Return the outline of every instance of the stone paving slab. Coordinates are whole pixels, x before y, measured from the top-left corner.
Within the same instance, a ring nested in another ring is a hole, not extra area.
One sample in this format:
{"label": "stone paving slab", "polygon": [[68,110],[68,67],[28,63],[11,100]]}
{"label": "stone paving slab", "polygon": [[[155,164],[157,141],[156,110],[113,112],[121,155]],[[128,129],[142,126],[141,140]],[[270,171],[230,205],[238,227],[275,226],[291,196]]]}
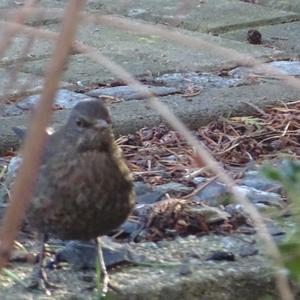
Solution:
{"label": "stone paving slab", "polygon": [[[21,72],[18,72],[17,78],[11,77],[11,72],[7,69],[0,69],[0,94],[3,100],[14,100],[20,97],[37,93],[41,91],[43,83],[43,78],[39,76],[34,75]],[[61,87],[69,88],[73,85],[65,82],[61,82]]]}
{"label": "stone paving slab", "polygon": [[[233,116],[250,114],[256,111],[246,103],[251,103],[258,107],[262,108],[277,103],[295,101],[299,99],[299,90],[294,89],[275,81],[276,84],[268,82],[250,86],[243,86],[228,88],[216,88],[205,90],[198,95],[187,100],[187,98],[177,95],[162,97],[159,99],[170,108],[191,129],[195,129],[221,116]],[[133,100],[110,104],[110,106],[113,122],[114,131],[117,136],[132,133],[143,127],[157,126],[163,120],[157,112],[151,109],[145,100]],[[0,119],[0,153],[11,147],[15,147],[19,142],[10,128],[14,126],[24,126],[27,122],[28,115],[7,117]],[[54,128],[60,127],[65,121],[69,112],[68,110],[54,112],[53,121]]]}
{"label": "stone paving slab", "polygon": [[293,11],[299,13],[300,13],[300,1],[298,0],[259,0],[259,4],[264,6],[278,9],[288,11]]}
{"label": "stone paving slab", "polygon": [[[60,8],[64,9],[66,6],[68,1],[56,0],[41,0],[39,1],[35,1],[37,2],[35,6],[35,7],[50,8]],[[7,0],[0,0],[0,9],[17,9],[21,7],[25,1],[19,0],[21,1]],[[85,8],[91,10],[99,10],[103,8],[103,4],[100,1],[96,0],[88,0],[86,4]]]}
{"label": "stone paving slab", "polygon": [[[65,8],[67,4],[67,1],[57,0],[40,0],[38,4],[36,5],[38,6],[46,8]],[[97,0],[90,0],[86,1],[85,9],[90,11],[103,10],[104,14],[106,12],[102,9],[104,9],[104,5],[101,1]]]}
{"label": "stone paving slab", "polygon": [[[274,51],[279,50],[287,56],[293,57],[292,56],[300,54],[300,22],[294,22],[290,23],[287,23],[269,26],[255,27],[262,35],[262,43],[259,47],[263,47],[272,48]],[[221,36],[228,38],[231,38],[235,40],[243,42],[247,42],[247,31],[251,28],[246,28],[248,29],[239,30],[226,33]]]}
{"label": "stone paving slab", "polygon": [[[179,45],[173,42],[162,40],[158,36],[136,35],[116,29],[106,28],[102,26],[91,25],[82,27],[77,35],[77,39],[96,48],[111,59],[125,68],[132,74],[136,76],[166,73],[172,71],[203,71],[234,67],[236,64],[230,59],[225,59],[211,49],[197,50]],[[64,76],[64,80],[68,82],[75,83],[80,81],[83,85],[87,85],[118,80],[115,76],[108,72],[101,66],[87,58],[85,55],[74,55],[70,59],[68,68]],[[256,57],[269,57],[274,55],[273,49],[259,48],[251,45],[200,33],[187,31],[178,29],[179,31],[188,35],[198,37],[221,46],[232,48],[240,52],[252,55]],[[44,66],[48,59],[42,59],[27,63],[22,67],[22,71],[39,75],[43,75],[44,71]],[[58,30],[58,25],[52,25],[45,27],[50,30]]]}
{"label": "stone paving slab", "polygon": [[[279,299],[277,293],[270,262],[264,256],[264,251],[259,248],[256,235],[233,234],[226,236],[212,234],[200,237],[192,235],[186,238],[177,237],[174,241],[163,240],[157,243],[152,242],[138,243],[129,243],[129,249],[138,257],[145,257],[140,265],[134,264],[116,267],[109,275],[112,282],[120,292],[118,293],[110,291],[105,299],[123,300],[236,300]],[[4,300],[85,300],[100,299],[99,295],[84,287],[92,285],[92,281],[95,276],[95,270],[73,271],[69,268],[62,268],[58,270],[47,270],[50,279],[54,278],[60,284],[60,288],[53,289],[53,294],[49,296],[39,291],[31,291],[14,282],[12,278],[0,273],[0,278],[4,283],[0,291],[0,298]],[[32,264],[19,264],[13,267],[12,272],[20,277],[25,283],[32,269]],[[220,249],[234,257],[234,261],[207,259],[216,253],[220,253]],[[241,256],[243,249],[251,249],[251,245],[255,245],[256,252]]]}
{"label": "stone paving slab", "polygon": [[[42,40],[34,40],[33,43],[27,37],[19,35],[13,41],[9,48],[5,53],[3,57],[0,61],[0,65],[6,65],[11,63],[17,60],[31,61],[36,59],[40,59],[47,56],[52,53],[54,47],[52,42],[44,39]],[[0,33],[0,41],[3,36],[3,26]],[[28,44],[31,44],[30,48],[28,48]]]}
{"label": "stone paving slab", "polygon": [[[186,10],[182,12],[179,8],[180,2],[176,0],[167,0],[163,1],[159,0],[150,1],[146,0],[130,1],[124,1],[123,5],[117,0],[109,1],[98,1],[103,4],[103,10],[113,14],[118,14],[129,17],[142,19],[148,21],[172,25],[175,23],[179,27],[194,31],[209,32],[219,33],[234,29],[241,28],[248,26],[254,26],[279,23],[294,20],[299,20],[299,14],[292,12],[287,12],[261,6],[236,0],[228,0],[190,1]],[[179,10],[179,15],[177,20],[173,18]]]}

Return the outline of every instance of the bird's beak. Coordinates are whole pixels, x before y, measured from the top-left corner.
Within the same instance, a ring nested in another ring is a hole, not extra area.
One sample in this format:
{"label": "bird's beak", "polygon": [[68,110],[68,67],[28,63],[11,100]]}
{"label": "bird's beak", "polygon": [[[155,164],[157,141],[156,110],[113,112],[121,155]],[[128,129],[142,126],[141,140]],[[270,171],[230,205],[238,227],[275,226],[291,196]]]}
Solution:
{"label": "bird's beak", "polygon": [[108,122],[102,119],[95,121],[95,123],[93,125],[94,128],[101,131],[102,130],[106,129],[106,127],[107,129],[109,125]]}

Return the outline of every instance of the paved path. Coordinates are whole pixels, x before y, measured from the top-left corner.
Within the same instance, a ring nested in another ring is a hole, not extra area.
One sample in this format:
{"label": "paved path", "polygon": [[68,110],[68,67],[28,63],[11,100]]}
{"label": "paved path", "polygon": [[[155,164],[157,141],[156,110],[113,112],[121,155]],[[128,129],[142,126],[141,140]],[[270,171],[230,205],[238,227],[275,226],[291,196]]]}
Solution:
{"label": "paved path", "polygon": [[[221,0],[197,1],[189,7],[178,9],[178,1],[170,0],[164,2],[143,0],[135,1],[108,1],[93,1],[88,1],[87,11],[97,15],[111,13],[151,23],[159,23],[169,25],[175,25],[180,33],[196,37],[223,47],[229,48],[265,61],[282,58],[286,59],[298,57],[299,53],[300,11],[298,1],[274,1],[278,4],[273,5],[273,1],[258,1],[263,5],[257,5],[236,0]],[[151,35],[142,34],[135,35],[125,31],[93,24],[81,25],[77,38],[83,42],[96,48],[141,80],[149,82],[158,75],[175,72],[213,72],[217,74],[224,70],[232,69],[238,65],[232,58],[225,58],[212,49],[197,50]],[[28,42],[27,38],[19,35],[0,61],[0,92],[6,100],[20,101],[25,95],[38,93],[41,89],[43,74],[54,44],[44,40],[35,41],[25,58],[25,63],[19,68],[20,72],[17,79],[12,76],[10,71],[23,53]],[[235,113],[242,108],[239,104],[240,92],[229,91],[225,86],[216,98],[214,89],[208,90],[205,94],[195,98],[189,105],[179,105],[180,94],[175,97],[171,106],[176,106],[176,113],[186,121],[190,105],[197,116],[193,123],[189,122],[192,127],[196,127],[221,114],[219,109],[214,112],[214,108],[221,107],[226,115],[231,109]],[[76,54],[71,57],[61,85],[71,90],[86,89],[105,84],[120,84],[120,79],[81,54]],[[271,89],[264,89],[262,96],[269,100],[260,102],[252,96],[261,92],[258,83],[243,89],[246,100],[260,106],[281,100],[297,100],[297,93],[287,87],[277,96]],[[121,109],[131,113],[127,115],[128,119],[121,118],[122,122],[128,123],[136,117],[140,120],[149,120],[149,124],[155,124],[159,117],[145,109],[137,109],[140,115],[134,116],[131,103],[119,103]],[[59,32],[59,13],[45,15],[42,21],[31,17],[28,23],[49,30]],[[264,42],[260,45],[250,45],[246,39],[247,31],[256,27],[262,34]],[[41,0],[40,7],[55,8],[63,8],[64,1]],[[143,121],[127,127],[116,128],[116,132],[127,133],[147,124]],[[0,8],[19,7],[15,1],[0,0]],[[203,97],[211,103],[209,119],[203,109]],[[11,121],[0,119],[0,128],[6,128],[6,122],[19,123],[19,117],[12,117]],[[228,104],[234,98],[237,103],[236,108]],[[7,132],[0,131],[0,137],[6,136]],[[4,148],[11,143],[4,139]],[[145,104],[139,102],[138,107]]]}
{"label": "paved path", "polygon": [[[294,59],[300,56],[300,7],[299,0],[260,0],[258,5],[236,0],[214,0],[194,1],[190,7],[178,8],[178,1],[172,0],[101,1],[90,0],[86,10],[97,15],[111,13],[153,24],[174,25],[180,33],[199,38],[250,55],[265,62],[277,59]],[[225,73],[239,65],[233,60],[223,57],[212,49],[197,50],[151,35],[142,34],[134,35],[128,32],[93,24],[81,26],[77,38],[83,42],[96,48],[102,53],[118,63],[135,76],[148,84],[153,84],[160,75],[171,73],[207,72],[216,76],[223,74],[223,78],[236,78],[230,73]],[[222,86],[206,85],[193,97],[185,97],[186,90],[179,89],[174,95],[159,96],[189,127],[195,128],[208,122],[221,115],[236,115],[250,113],[252,108],[248,103],[261,107],[280,101],[291,101],[299,99],[299,91],[279,83],[275,79],[258,76],[255,81],[241,80],[240,86]],[[53,47],[53,43],[42,40],[34,43],[29,52],[25,57],[17,79],[12,76],[10,71],[15,67],[28,42],[27,38],[18,35],[11,47],[0,61],[0,92],[3,99],[18,102],[26,96],[38,94],[41,89],[44,71]],[[148,285],[141,288],[140,282],[134,280],[145,277],[136,267],[129,272],[113,275],[121,282],[125,282],[126,298],[129,294],[132,299],[167,299],[199,299],[203,285],[199,284],[200,276],[194,277],[187,289],[182,279],[179,284],[164,272],[150,267],[142,271],[147,273]],[[231,266],[221,271],[222,277],[226,279],[224,294],[220,295],[220,290],[214,284],[219,281],[218,267],[211,269],[210,277],[204,276],[208,282],[205,286],[211,286],[210,293],[205,299],[239,299],[241,287],[245,295],[243,299],[252,299],[253,281],[259,279],[260,289],[255,290],[257,299],[264,295],[266,286],[273,285],[269,276],[261,276],[261,257],[253,256],[244,273],[239,272],[237,276]],[[107,84],[120,85],[120,79],[81,54],[73,54],[63,78],[62,87],[76,92],[72,96],[80,98],[78,92],[85,92]],[[161,120],[160,116],[149,108],[144,100],[131,100],[110,104],[116,134],[125,134],[136,130],[146,125],[150,126],[157,125]],[[17,144],[16,138],[10,130],[11,126],[24,125],[28,115],[19,115],[0,118],[0,152]],[[59,32],[59,14],[46,15],[42,21],[35,18],[28,19],[28,24]],[[259,30],[263,37],[261,45],[252,45],[247,42],[247,31],[254,28]],[[63,8],[65,1],[40,0],[40,6],[50,8]],[[3,19],[10,19],[1,14],[1,9],[19,7],[16,1],[0,0],[0,14]],[[54,125],[59,127],[66,117],[67,110],[54,112]],[[231,278],[235,282],[245,281],[240,287],[239,293],[235,293]],[[249,280],[246,274],[251,268],[252,272]],[[19,113],[20,108],[16,107],[14,112]],[[164,285],[169,277],[167,289]],[[5,29],[2,25],[0,35]],[[237,261],[237,269],[241,268]]]}

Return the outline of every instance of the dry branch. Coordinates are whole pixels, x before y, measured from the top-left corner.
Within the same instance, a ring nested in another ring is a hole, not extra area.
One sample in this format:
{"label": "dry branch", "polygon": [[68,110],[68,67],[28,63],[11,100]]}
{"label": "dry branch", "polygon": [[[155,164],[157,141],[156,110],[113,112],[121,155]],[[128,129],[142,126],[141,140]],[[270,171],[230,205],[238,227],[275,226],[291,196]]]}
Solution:
{"label": "dry branch", "polygon": [[70,51],[75,35],[79,17],[79,13],[85,3],[85,0],[70,0],[66,8],[62,31],[58,38],[57,43],[46,73],[45,82],[40,101],[33,116],[24,145],[23,151],[23,162],[20,168],[14,185],[11,194],[10,204],[5,214],[0,234],[0,268],[2,268],[7,262],[16,236],[25,213],[26,208],[30,200],[37,176],[44,144],[46,139],[46,128],[50,122],[52,110],[52,105],[59,82],[65,63]]}

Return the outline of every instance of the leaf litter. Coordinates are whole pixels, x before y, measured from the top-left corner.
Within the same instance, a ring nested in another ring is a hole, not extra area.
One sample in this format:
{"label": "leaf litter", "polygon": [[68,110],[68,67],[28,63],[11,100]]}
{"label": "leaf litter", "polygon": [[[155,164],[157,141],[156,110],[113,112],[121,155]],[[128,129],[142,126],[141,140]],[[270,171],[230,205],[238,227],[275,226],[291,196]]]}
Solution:
{"label": "leaf litter", "polygon": [[[170,130],[166,125],[162,124],[152,128],[143,128],[135,133],[120,137],[117,141],[121,148],[136,181],[141,181],[149,184],[153,187],[171,182],[177,182],[193,188],[192,192],[169,194],[162,200],[142,208],[143,213],[136,209],[130,218],[131,222],[140,224],[139,232],[143,232],[136,241],[157,241],[163,239],[172,239],[179,235],[184,236],[191,234],[201,235],[209,233],[229,233],[238,229],[240,225],[251,225],[251,222],[243,212],[235,210],[227,213],[227,204],[216,207],[209,206],[205,201],[200,203],[192,200],[193,195],[216,180],[218,178],[202,163],[201,167],[195,159],[194,151],[180,136],[178,132]],[[249,163],[255,162],[259,163],[266,159],[278,158],[279,153],[284,153],[296,159],[299,157],[300,129],[300,100],[268,108],[264,111],[257,109],[257,114],[243,117],[221,118],[192,132],[205,146],[209,148],[213,155],[224,167],[229,174],[235,178],[240,178],[247,169]],[[125,242],[130,240],[122,235],[121,229],[113,234],[119,242]],[[192,180],[199,176],[205,178],[205,182],[198,184]],[[28,234],[23,232],[21,236],[21,242],[25,241]],[[8,156],[1,159],[7,163]]]}
{"label": "leaf litter", "polygon": [[[184,195],[177,195],[153,204],[149,207],[147,221],[143,220],[146,232],[144,239],[154,241],[165,238],[171,238],[177,235],[185,236],[189,234],[204,234],[210,232],[228,232],[234,230],[243,223],[248,225],[252,223],[244,216],[231,216],[225,213],[225,206],[221,207],[217,210],[202,203],[196,203],[191,200],[191,196],[202,189],[207,183],[196,185],[192,179],[196,176],[201,176],[214,181],[217,177],[204,165],[199,166],[195,159],[194,152],[180,136],[178,132],[169,129],[165,124],[151,128],[143,128],[135,133],[119,138],[117,142],[122,150],[135,179],[155,186],[170,182],[178,182],[194,188],[194,192]],[[237,179],[241,178],[250,165],[277,158],[283,154],[295,159],[299,159],[300,151],[300,100],[294,102],[266,108],[264,111],[257,108],[255,115],[227,118],[221,118],[195,130],[193,134],[211,151],[215,159],[219,161],[230,175]],[[221,219],[217,222],[210,224],[207,213],[208,207]],[[195,214],[191,218],[191,210]]]}

